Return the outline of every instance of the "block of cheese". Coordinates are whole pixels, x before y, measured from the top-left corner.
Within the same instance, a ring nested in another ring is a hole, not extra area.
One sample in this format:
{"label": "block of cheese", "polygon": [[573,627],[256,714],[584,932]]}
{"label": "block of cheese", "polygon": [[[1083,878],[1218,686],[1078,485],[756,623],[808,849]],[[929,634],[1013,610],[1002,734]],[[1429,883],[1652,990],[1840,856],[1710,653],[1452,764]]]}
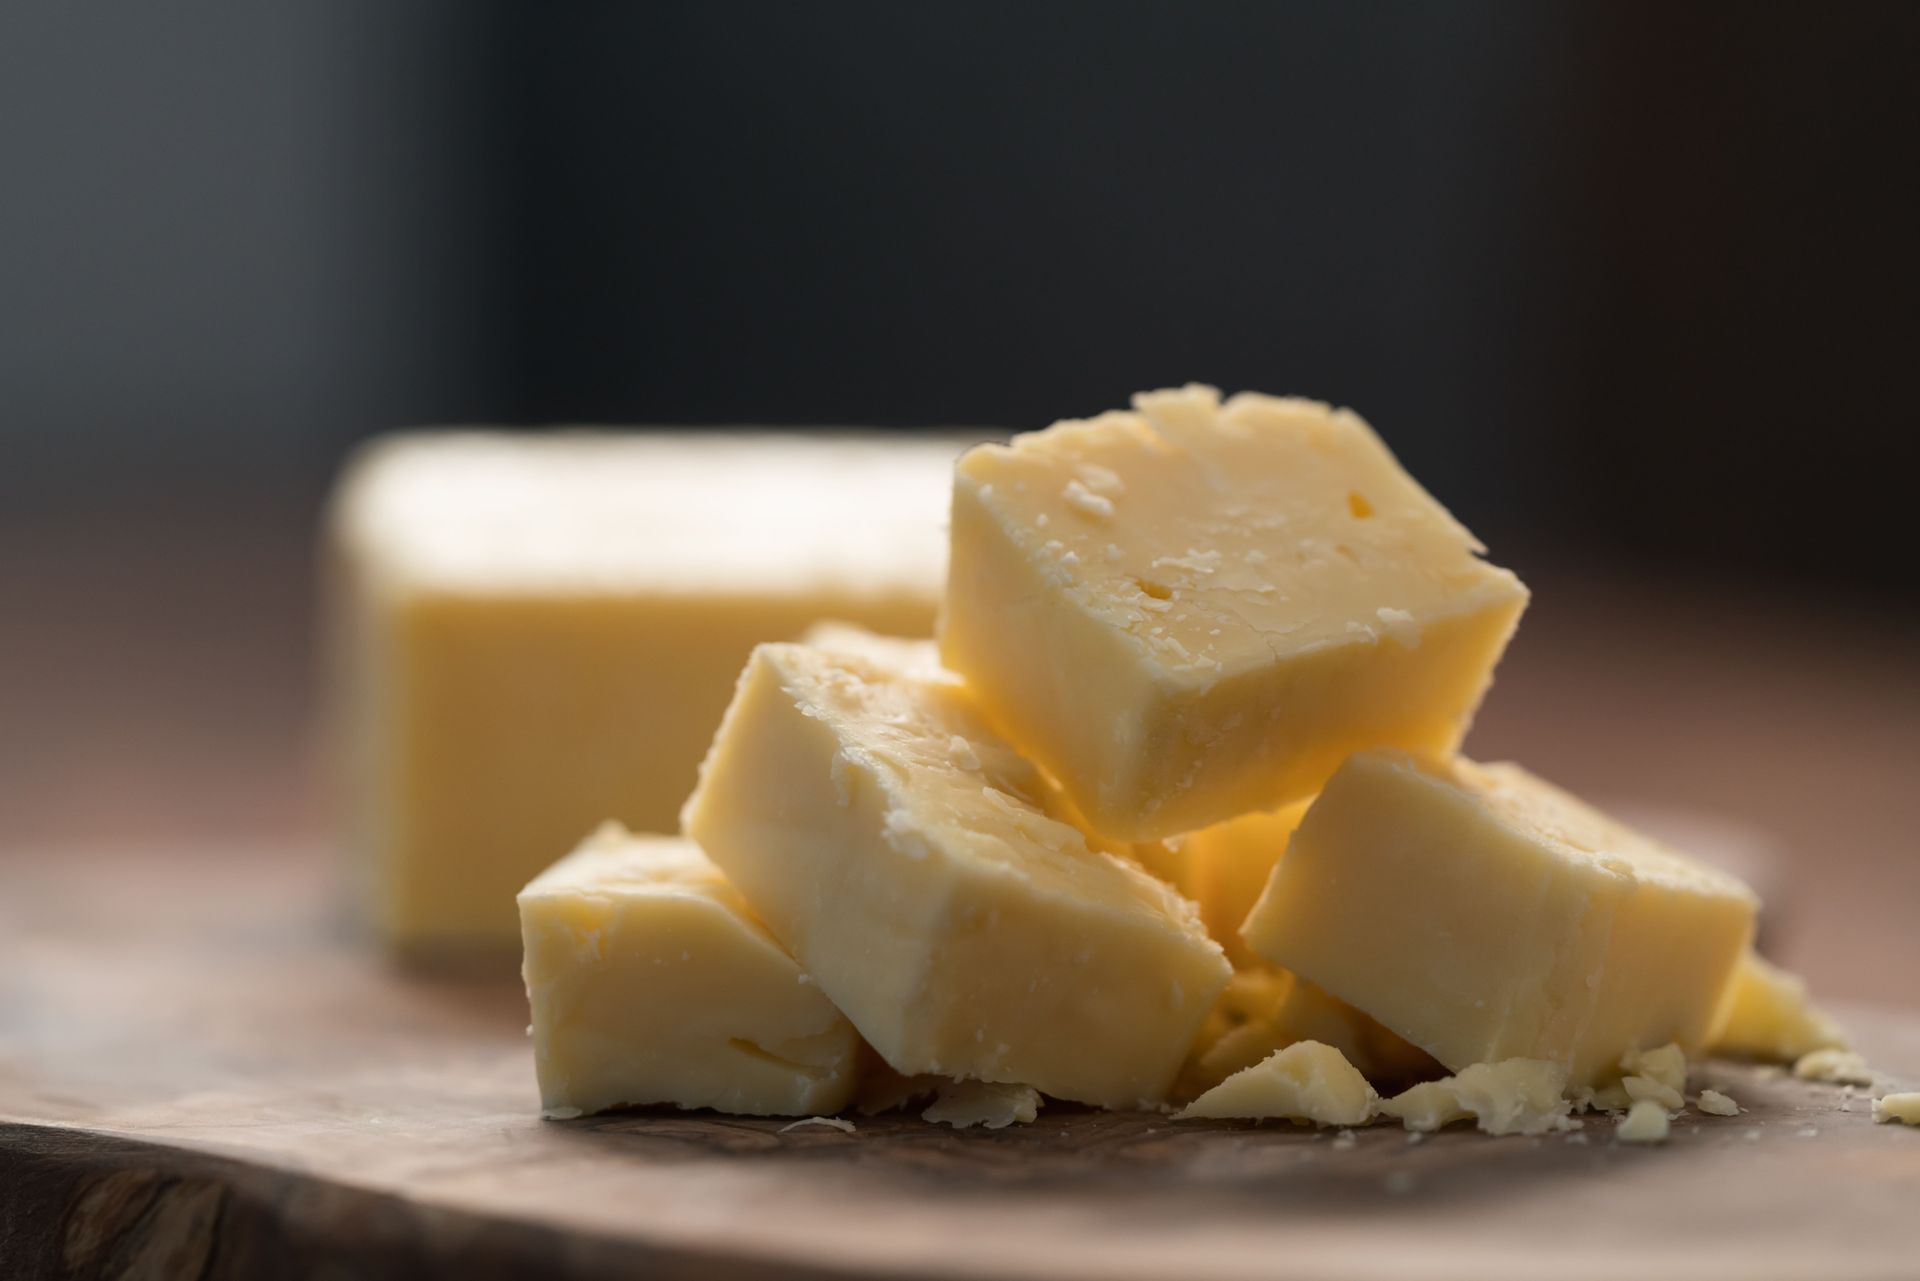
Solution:
{"label": "block of cheese", "polygon": [[1088,846],[1080,831],[1046,812],[1044,780],[980,716],[962,687],[855,655],[776,643],[754,650],[685,811],[684,825],[893,1070],[1032,1086],[1055,1097],[1120,1108],[1162,1099],[1229,970],[1189,903],[1129,860]]}
{"label": "block of cheese", "polygon": [[331,514],[336,734],[346,749],[346,798],[370,922],[388,942],[418,951],[509,949],[515,940],[513,895],[536,871],[607,817],[643,830],[671,830],[745,656],[757,641],[791,638],[825,615],[897,631],[930,630],[945,571],[944,509],[958,441],[732,434],[573,434],[449,433],[391,437],[362,450],[347,470]]}
{"label": "block of cheese", "polygon": [[854,1028],[752,915],[734,887],[692,842],[677,837],[634,836],[609,823],[570,855],[537,876],[518,896],[537,1077],[544,1107],[551,1116],[591,1113],[623,1105],[665,1104],[760,1115],[812,1115],[840,1111],[853,1095],[860,1044]]}
{"label": "block of cheese", "polygon": [[1337,1049],[1311,1040],[1298,1042],[1237,1073],[1199,1097],[1179,1114],[1179,1118],[1291,1119],[1322,1125],[1358,1126],[1368,1122],[1378,1097],[1366,1079]]}
{"label": "block of cheese", "polygon": [[[881,635],[840,620],[827,620],[808,629],[801,637],[801,643],[824,650],[862,657],[899,671],[934,680],[958,684],[961,678],[942,667],[935,641],[925,638],[916,639]],[[1194,864],[1177,841],[1129,842],[1110,840],[1091,830],[1057,783],[1040,771],[1043,807],[1048,813],[1081,830],[1090,847],[1130,858],[1190,898],[1195,897],[1197,885],[1190,873]],[[1264,843],[1256,838],[1269,829],[1261,822],[1269,816],[1251,815],[1243,839],[1229,850],[1221,841],[1211,846],[1238,857],[1243,850],[1254,859],[1264,856]],[[1231,956],[1233,944],[1207,920],[1202,902],[1203,919]],[[1245,902],[1248,908],[1266,881],[1263,870]]]}
{"label": "block of cheese", "polygon": [[1211,387],[1138,395],[1135,411],[1070,422],[966,453],[955,472],[948,593],[941,620],[942,653],[1009,737],[1057,779],[1093,826],[1114,839],[1167,837],[1309,797],[1349,753],[1376,744],[1445,752],[1459,743],[1528,597],[1516,577],[1479,559],[1476,540],[1403,471],[1369,426],[1352,413],[1309,401],[1243,394],[1222,403]]}
{"label": "block of cheese", "polygon": [[1791,1063],[1814,1050],[1846,1047],[1846,1036],[1836,1024],[1812,1003],[1804,981],[1749,951],[1736,971],[1709,1046],[1714,1052]]}
{"label": "block of cheese", "polygon": [[1726,985],[1752,937],[1756,900],[1743,884],[1637,834],[1515,766],[1428,759],[1384,749],[1355,755],[1335,774],[1300,824],[1242,934],[1255,952],[1321,985],[1453,1069],[1513,1058],[1543,1059],[1564,1069],[1572,1086],[1586,1085],[1616,1068],[1625,1052],[1674,1042],[1690,1052],[1706,1043]]}

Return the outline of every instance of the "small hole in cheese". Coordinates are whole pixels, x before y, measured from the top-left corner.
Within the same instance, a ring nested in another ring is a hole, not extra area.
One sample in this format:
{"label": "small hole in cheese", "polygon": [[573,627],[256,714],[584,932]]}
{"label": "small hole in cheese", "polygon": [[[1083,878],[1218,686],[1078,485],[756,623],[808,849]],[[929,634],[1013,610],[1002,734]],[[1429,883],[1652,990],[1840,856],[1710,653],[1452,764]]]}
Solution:
{"label": "small hole in cheese", "polygon": [[1173,592],[1171,588],[1163,584],[1148,579],[1136,578],[1135,582],[1140,591],[1147,596],[1157,600],[1166,601],[1172,598]]}
{"label": "small hole in cheese", "polygon": [[1350,491],[1347,497],[1347,504],[1352,515],[1358,519],[1365,519],[1374,515],[1375,509],[1365,496],[1357,491]]}

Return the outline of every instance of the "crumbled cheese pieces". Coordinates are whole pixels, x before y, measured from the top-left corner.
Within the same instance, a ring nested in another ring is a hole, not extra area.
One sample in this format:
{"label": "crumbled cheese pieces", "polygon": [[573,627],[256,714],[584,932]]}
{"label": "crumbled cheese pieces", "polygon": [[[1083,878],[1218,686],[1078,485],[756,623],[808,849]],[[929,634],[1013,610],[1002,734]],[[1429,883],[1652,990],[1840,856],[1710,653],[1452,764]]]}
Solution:
{"label": "crumbled cheese pieces", "polygon": [[782,643],[755,649],[684,814],[685,829],[737,885],[762,918],[893,1070],[1028,1085],[1060,1098],[1119,1108],[1158,1104],[1230,972],[1188,902],[1126,858],[1090,848],[1081,832],[1045,811],[1045,780],[980,717],[961,687],[854,656]]}
{"label": "crumbled cheese pieces", "polygon": [[1823,1049],[1844,1049],[1847,1039],[1837,1025],[1811,1003],[1804,981],[1750,952],[1744,956],[1732,982],[1709,1046],[1714,1052],[1789,1063],[1813,1051]]}
{"label": "crumbled cheese pieces", "polygon": [[1836,1048],[1813,1050],[1800,1057],[1793,1065],[1792,1071],[1794,1076],[1801,1079],[1837,1084],[1872,1085],[1875,1079],[1873,1071],[1858,1053]]}
{"label": "crumbled cheese pieces", "polygon": [[1361,418],[1316,402],[1243,394],[1222,403],[1211,387],[1140,394],[1134,411],[1067,423],[965,454],[954,477],[949,584],[940,640],[946,663],[966,678],[993,718],[1060,783],[1094,828],[1117,840],[1159,839],[1310,796],[1351,751],[1380,744],[1443,752],[1459,743],[1528,597],[1516,577],[1479,559],[1480,544],[1407,475]]}
{"label": "crumbled cheese pieces", "polygon": [[519,896],[536,1071],[544,1109],[554,1118],[596,1112],[623,1105],[665,1104],[751,1114],[798,1115],[839,1111],[852,1095],[859,1042],[853,1027],[753,917],[736,891],[692,843],[679,838],[630,836],[611,824],[527,886]]}
{"label": "crumbled cheese pieces", "polygon": [[1686,1082],[1687,1066],[1684,1053],[1678,1045],[1670,1043],[1657,1049],[1645,1051],[1630,1051],[1621,1058],[1620,1065],[1623,1075],[1620,1085],[1622,1091],[1630,1102],[1649,1100],[1667,1109],[1677,1111],[1685,1106],[1684,1090]]}
{"label": "crumbled cheese pieces", "polygon": [[1189,1104],[1178,1118],[1292,1119],[1322,1125],[1348,1126],[1365,1124],[1372,1115],[1377,1096],[1371,1085],[1336,1049],[1314,1041],[1301,1041],[1278,1051],[1257,1064],[1236,1073]]}
{"label": "crumbled cheese pieces", "polygon": [[1409,1131],[1427,1132],[1471,1117],[1482,1131],[1494,1135],[1534,1135],[1571,1128],[1570,1106],[1565,1098],[1566,1074],[1560,1065],[1540,1060],[1513,1059],[1502,1062],[1474,1064],[1442,1080],[1421,1083],[1378,1104],[1378,1114],[1400,1120]]}
{"label": "crumbled cheese pieces", "polygon": [[517,941],[514,893],[556,855],[608,817],[640,830],[671,830],[744,658],[757,641],[788,639],[825,615],[908,633],[930,630],[944,581],[943,519],[958,441],[756,435],[447,433],[386,438],[361,452],[342,480],[332,513],[332,663],[350,828],[367,919],[384,942],[405,953],[504,952]]}
{"label": "crumbled cheese pieces", "polygon": [[1254,952],[1315,982],[1453,1069],[1514,1058],[1540,1058],[1564,1067],[1571,1085],[1583,1086],[1614,1070],[1626,1050],[1654,1042],[1699,1047],[1711,1028],[1722,993],[1752,934],[1756,900],[1740,882],[1658,845],[1515,766],[1422,760],[1391,750],[1356,754],[1333,777],[1294,833],[1242,935]]}
{"label": "crumbled cheese pieces", "polygon": [[992,1130],[1035,1121],[1041,1102],[1039,1093],[1029,1086],[975,1081],[948,1081],[940,1085],[936,1100],[921,1113],[924,1120],[960,1128],[979,1126]]}
{"label": "crumbled cheese pieces", "polygon": [[1671,1122],[1667,1111],[1657,1102],[1643,1100],[1633,1104],[1617,1123],[1615,1132],[1617,1140],[1627,1143],[1656,1143],[1665,1141],[1670,1135]]}
{"label": "crumbled cheese pieces", "polygon": [[1875,1100],[1873,1107],[1873,1119],[1879,1123],[1903,1123],[1909,1125],[1920,1126],[1920,1091],[1890,1094]]}
{"label": "crumbled cheese pieces", "polygon": [[1710,1115],[1727,1117],[1740,1115],[1742,1110],[1737,1101],[1721,1091],[1709,1088],[1701,1091],[1696,1100],[1696,1104],[1701,1112]]}

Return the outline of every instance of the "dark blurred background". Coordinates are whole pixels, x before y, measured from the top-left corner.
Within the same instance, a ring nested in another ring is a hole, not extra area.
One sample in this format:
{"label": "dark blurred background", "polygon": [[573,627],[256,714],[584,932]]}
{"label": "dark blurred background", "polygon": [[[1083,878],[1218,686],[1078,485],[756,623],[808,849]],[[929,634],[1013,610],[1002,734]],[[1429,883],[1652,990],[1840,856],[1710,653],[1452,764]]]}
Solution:
{"label": "dark blurred background", "polygon": [[1475,739],[1477,751],[1519,753],[1575,786],[1710,806],[1782,834],[1810,859],[1866,843],[1919,893],[1910,779],[1920,768],[1920,602],[1912,582],[1920,245],[1920,5],[1600,3],[530,3],[362,0],[102,6],[27,1],[0,12],[0,718],[0,838],[34,842],[321,832],[306,783],[312,522],[334,466],[357,438],[408,423],[560,421],[1038,426],[1186,379],[1332,399],[1361,409],[1423,480],[1533,583],[1539,599]]}
{"label": "dark blurred background", "polygon": [[397,424],[473,420],[1037,425],[1119,403],[1134,388],[1190,380],[1314,395],[1360,407],[1436,491],[1491,535],[1536,535],[1601,555],[1704,563],[1752,578],[1796,574],[1898,592],[1908,576],[1920,296],[1920,5],[818,3],[505,4],[464,2],[9,6],[0,38],[0,369],[8,501],[62,505],[182,484],[217,496],[256,483],[313,487],[353,439]]}

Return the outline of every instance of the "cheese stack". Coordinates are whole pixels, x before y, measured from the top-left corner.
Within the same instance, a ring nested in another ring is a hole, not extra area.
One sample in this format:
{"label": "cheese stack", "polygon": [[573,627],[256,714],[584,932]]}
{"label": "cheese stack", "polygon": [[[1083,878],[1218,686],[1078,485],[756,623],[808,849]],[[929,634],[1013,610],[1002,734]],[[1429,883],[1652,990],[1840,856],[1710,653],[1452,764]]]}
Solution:
{"label": "cheese stack", "polygon": [[[842,629],[752,649],[683,813],[681,856],[592,865],[579,855],[520,896],[542,1089],[549,1110],[661,1103],[776,1114],[837,1105],[855,1057],[897,1098],[944,1079],[1122,1109],[1188,1103],[1190,1116],[1284,1115],[1335,1125],[1387,1115],[1424,1127],[1471,1115],[1495,1132],[1535,1132],[1564,1122],[1570,1100],[1667,1099],[1680,1057],[1726,1036],[1736,975],[1763,974],[1748,957],[1756,903],[1745,886],[1633,832],[1513,765],[1477,765],[1456,753],[1529,596],[1402,468],[1363,420],[1319,403],[1191,387],[1136,396],[1133,408],[968,451],[952,474],[950,553],[937,647]],[[1383,1100],[1383,1084],[1426,1083]]]}

